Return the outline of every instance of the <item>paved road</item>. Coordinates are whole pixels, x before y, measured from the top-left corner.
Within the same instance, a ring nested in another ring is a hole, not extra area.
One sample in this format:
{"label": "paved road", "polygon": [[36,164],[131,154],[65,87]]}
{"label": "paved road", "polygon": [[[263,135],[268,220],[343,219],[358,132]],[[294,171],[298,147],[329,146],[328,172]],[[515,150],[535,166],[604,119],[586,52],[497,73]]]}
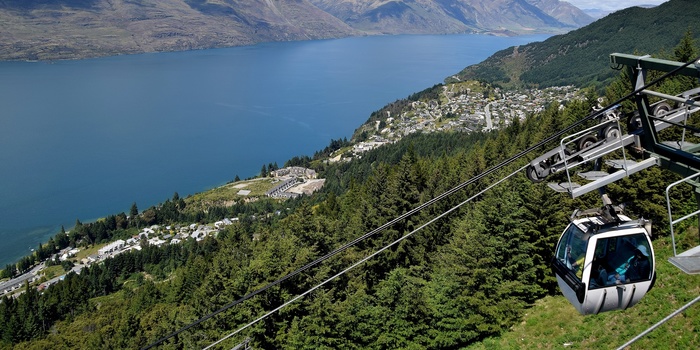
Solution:
{"label": "paved road", "polygon": [[16,290],[17,288],[21,288],[28,279],[31,282],[39,277],[37,274],[40,270],[44,268],[44,264],[43,262],[33,268],[28,272],[12,279],[8,281],[0,283],[0,296],[4,295],[9,292]]}
{"label": "paved road", "polygon": [[486,122],[486,131],[489,131],[493,129],[493,125],[490,111],[490,107],[493,102],[489,103],[488,103],[485,108]]}

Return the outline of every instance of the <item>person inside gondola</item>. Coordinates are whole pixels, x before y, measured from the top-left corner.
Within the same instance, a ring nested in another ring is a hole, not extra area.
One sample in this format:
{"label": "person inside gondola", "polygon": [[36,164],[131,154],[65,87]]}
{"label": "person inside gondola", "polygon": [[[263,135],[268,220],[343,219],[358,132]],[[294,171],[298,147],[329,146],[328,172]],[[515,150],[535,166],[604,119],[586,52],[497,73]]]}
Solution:
{"label": "person inside gondola", "polygon": [[591,288],[602,287],[609,285],[608,282],[609,275],[608,270],[609,270],[609,266],[605,260],[605,254],[601,251],[597,251],[592,264],[592,277],[590,285]]}
{"label": "person inside gondola", "polygon": [[629,263],[626,274],[626,277],[631,281],[648,280],[650,273],[650,266],[649,257],[647,249],[644,245],[639,245],[635,251],[635,255]]}
{"label": "person inside gondola", "polygon": [[594,264],[597,265],[597,272],[598,277],[596,279],[596,283],[600,286],[607,286],[618,285],[626,282],[626,278],[623,271],[619,269],[616,270],[614,274],[609,274],[607,270],[602,263],[598,262],[597,264],[594,260]]}
{"label": "person inside gondola", "polygon": [[610,285],[626,283],[633,281],[648,280],[650,272],[650,265],[646,246],[640,245],[634,250],[634,255],[628,259],[627,263],[617,269],[613,275],[609,275],[607,281],[606,285]]}
{"label": "person inside gondola", "polygon": [[576,259],[572,254],[571,249],[572,251],[572,249],[570,245],[566,247],[566,259],[567,267],[571,270],[577,273],[579,265]]}
{"label": "person inside gondola", "polygon": [[606,285],[618,285],[627,282],[629,282],[624,274],[616,273],[613,275],[608,276],[608,279]]}
{"label": "person inside gondola", "polygon": [[606,269],[600,264],[597,264],[597,268],[592,271],[596,271],[596,277],[592,279],[591,287],[602,287],[607,285],[608,277],[608,273]]}

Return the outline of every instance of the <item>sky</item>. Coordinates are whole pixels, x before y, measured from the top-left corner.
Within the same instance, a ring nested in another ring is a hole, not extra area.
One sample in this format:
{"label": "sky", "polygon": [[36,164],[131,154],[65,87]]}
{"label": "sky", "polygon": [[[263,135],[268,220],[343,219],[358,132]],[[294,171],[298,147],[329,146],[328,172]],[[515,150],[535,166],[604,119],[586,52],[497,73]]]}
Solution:
{"label": "sky", "polygon": [[612,0],[563,0],[568,2],[581,9],[599,9],[607,11],[616,11],[624,8],[641,5],[658,5],[667,1],[668,0],[622,0],[618,1]]}

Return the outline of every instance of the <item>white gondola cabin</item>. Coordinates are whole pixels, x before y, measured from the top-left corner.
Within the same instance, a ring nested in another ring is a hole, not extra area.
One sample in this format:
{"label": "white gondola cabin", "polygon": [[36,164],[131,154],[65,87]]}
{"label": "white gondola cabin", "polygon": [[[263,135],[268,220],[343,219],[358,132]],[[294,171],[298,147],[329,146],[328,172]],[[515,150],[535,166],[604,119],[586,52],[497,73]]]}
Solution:
{"label": "white gondola cabin", "polygon": [[623,215],[617,215],[611,205],[606,210],[588,217],[574,219],[567,227],[557,244],[552,264],[560,288],[567,299],[582,315],[594,314],[615,310],[623,310],[636,304],[653,287],[655,280],[655,261],[653,248],[651,244],[651,226],[648,220],[633,220]]}

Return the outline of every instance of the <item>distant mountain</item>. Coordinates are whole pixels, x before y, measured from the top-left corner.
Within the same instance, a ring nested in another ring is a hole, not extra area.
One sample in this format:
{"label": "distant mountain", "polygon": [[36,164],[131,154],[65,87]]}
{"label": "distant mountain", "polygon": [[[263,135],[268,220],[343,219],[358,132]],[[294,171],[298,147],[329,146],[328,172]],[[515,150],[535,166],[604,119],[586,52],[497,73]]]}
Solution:
{"label": "distant mountain", "polygon": [[700,32],[693,29],[700,27],[700,9],[695,0],[670,0],[660,5],[650,8],[633,7],[613,13],[589,25],[565,34],[553,36],[544,41],[506,49],[498,52],[479,64],[468,67],[455,76],[459,79],[476,79],[504,85],[546,86],[567,85],[571,84],[582,86],[603,84],[618,73],[609,67],[609,55],[614,52],[643,54],[661,52],[671,52],[688,29],[692,30],[696,40],[700,37]]}
{"label": "distant mountain", "polygon": [[370,33],[392,34],[413,33],[499,32],[504,33],[529,33],[536,32],[561,33],[591,23],[594,19],[571,4],[557,0],[372,0],[310,0],[315,5],[355,28]]}
{"label": "distant mountain", "polygon": [[560,22],[567,25],[575,27],[581,27],[589,24],[593,22],[593,18],[580,9],[574,6],[569,3],[556,0],[528,0],[529,3],[540,9],[548,15],[556,19]]}
{"label": "distant mountain", "polygon": [[591,9],[582,9],[583,12],[592,17],[598,19],[603,17],[611,13],[611,11],[604,10],[602,9],[595,8]]}
{"label": "distant mountain", "polygon": [[0,59],[65,59],[147,52],[184,50],[253,44],[259,42],[332,38],[363,34],[304,0],[283,1],[265,0],[208,1],[200,0],[0,0]]}
{"label": "distant mountain", "polygon": [[[596,19],[602,18],[603,17],[615,11],[601,9],[599,8],[582,8],[581,10],[588,15]],[[658,5],[645,4],[647,5],[644,4],[640,5],[634,5],[637,7],[647,8],[651,8],[656,6]]]}
{"label": "distant mountain", "polygon": [[0,0],[0,60],[67,59],[147,52],[170,51],[246,45],[262,42],[318,39],[377,34],[433,34],[473,32],[510,35],[522,33],[562,33],[589,23],[594,20],[572,5],[556,0],[263,0]]}

